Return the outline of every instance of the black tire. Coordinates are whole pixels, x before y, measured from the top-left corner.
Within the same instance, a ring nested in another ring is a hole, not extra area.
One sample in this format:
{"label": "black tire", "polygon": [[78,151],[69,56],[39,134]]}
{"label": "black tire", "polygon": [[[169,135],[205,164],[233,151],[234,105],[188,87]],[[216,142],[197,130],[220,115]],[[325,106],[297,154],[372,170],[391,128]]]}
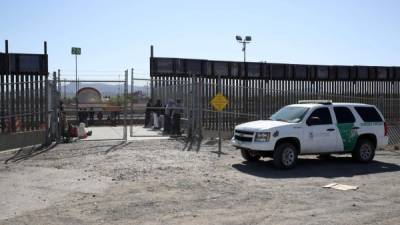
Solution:
{"label": "black tire", "polygon": [[277,145],[274,151],[273,158],[273,162],[275,166],[276,167],[282,169],[288,169],[292,168],[297,164],[298,154],[298,150],[293,144],[289,143],[282,143],[278,145]]}
{"label": "black tire", "polygon": [[367,139],[359,139],[357,143],[354,150],[353,149],[352,155],[353,159],[358,162],[367,163],[372,161],[375,155],[376,146],[375,145],[371,140]]}
{"label": "black tire", "polygon": [[243,149],[241,149],[241,154],[244,159],[249,162],[255,162],[259,160],[260,158],[260,156],[259,155],[255,155],[250,153],[249,150]]}

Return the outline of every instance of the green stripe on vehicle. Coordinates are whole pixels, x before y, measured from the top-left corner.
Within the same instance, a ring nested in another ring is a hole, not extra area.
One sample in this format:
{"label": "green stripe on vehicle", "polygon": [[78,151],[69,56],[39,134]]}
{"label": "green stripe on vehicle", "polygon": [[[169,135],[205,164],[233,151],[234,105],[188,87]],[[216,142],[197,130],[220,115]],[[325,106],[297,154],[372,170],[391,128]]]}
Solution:
{"label": "green stripe on vehicle", "polygon": [[354,126],[354,123],[344,123],[340,124],[337,124],[338,130],[339,128],[340,135],[342,139],[344,150],[345,151],[351,151],[354,149],[358,136],[357,131],[351,128],[355,127]]}

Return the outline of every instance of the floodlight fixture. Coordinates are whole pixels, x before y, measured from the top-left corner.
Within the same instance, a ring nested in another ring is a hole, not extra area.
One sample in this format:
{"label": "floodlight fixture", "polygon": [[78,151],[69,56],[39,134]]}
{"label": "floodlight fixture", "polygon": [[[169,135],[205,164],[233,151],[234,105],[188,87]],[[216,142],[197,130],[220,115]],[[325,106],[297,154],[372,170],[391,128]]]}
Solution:
{"label": "floodlight fixture", "polygon": [[246,44],[250,43],[252,39],[252,37],[250,36],[243,36],[245,37],[243,41],[243,39],[242,36],[238,35],[236,35],[236,40],[243,45],[242,50],[244,54],[244,62],[246,62]]}

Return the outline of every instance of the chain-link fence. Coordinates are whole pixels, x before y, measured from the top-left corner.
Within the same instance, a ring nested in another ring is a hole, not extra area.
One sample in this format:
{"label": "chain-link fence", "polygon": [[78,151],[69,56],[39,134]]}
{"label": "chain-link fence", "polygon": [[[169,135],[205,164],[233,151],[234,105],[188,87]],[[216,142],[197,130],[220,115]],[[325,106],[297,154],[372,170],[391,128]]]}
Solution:
{"label": "chain-link fence", "polygon": [[62,113],[68,126],[77,128],[78,127],[84,125],[88,133],[86,140],[122,140],[126,141],[128,137],[128,126],[130,115],[129,105],[132,97],[129,91],[128,83],[129,71],[125,70],[121,79],[119,74],[117,77],[110,75],[104,80],[96,79],[63,79],[59,76],[58,82],[60,89],[60,101]]}

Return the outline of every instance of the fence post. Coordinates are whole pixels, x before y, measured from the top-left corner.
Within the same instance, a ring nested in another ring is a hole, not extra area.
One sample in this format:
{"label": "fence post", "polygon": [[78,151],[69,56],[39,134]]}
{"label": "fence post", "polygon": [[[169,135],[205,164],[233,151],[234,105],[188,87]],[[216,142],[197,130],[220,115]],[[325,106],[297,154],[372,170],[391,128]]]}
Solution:
{"label": "fence post", "polygon": [[[218,136],[218,157],[220,157],[222,152],[221,147],[222,147],[221,134],[221,113],[219,110],[217,113],[217,120]],[[221,89],[221,77],[222,76],[218,75],[217,88],[217,94],[220,93]]]}
{"label": "fence post", "polygon": [[[47,75],[46,73],[44,83],[45,81],[45,89],[44,94],[45,92],[44,107],[45,105],[44,110],[45,116],[44,120],[46,125],[45,128],[45,137],[44,144],[47,145],[51,144],[52,141],[50,135],[51,135],[50,131],[51,127],[51,119],[49,120],[50,109],[49,104],[49,84],[48,73]],[[43,82],[42,80],[41,82]],[[41,105],[40,107],[42,107]],[[54,74],[53,75],[54,77]]]}
{"label": "fence post", "polygon": [[198,106],[198,136],[200,141],[202,140],[203,136],[202,132],[203,126],[203,92],[204,90],[203,85],[203,81],[205,80],[201,80],[201,77],[200,80],[198,82],[198,90],[197,94]]}
{"label": "fence post", "polygon": [[196,86],[195,77],[196,76],[192,75],[191,84],[191,106],[190,104],[191,109],[189,114],[190,116],[190,125],[189,129],[188,136],[193,139],[195,136],[195,130],[197,130],[193,127],[195,127],[195,103],[196,99],[195,97],[196,89],[195,84]]}
{"label": "fence post", "polygon": [[50,119],[50,134],[51,140],[52,142],[55,138],[58,143],[60,136],[59,130],[60,128],[58,118],[59,113],[58,108],[59,101],[57,87],[58,82],[57,81],[57,77],[56,72],[53,72],[53,81],[51,90],[50,95],[51,116]]}
{"label": "fence post", "polygon": [[[57,95],[58,97],[56,106],[58,110],[58,117],[57,122],[58,126],[57,135],[57,142],[61,142],[61,136],[62,132],[61,128],[62,129],[60,125],[62,121],[61,120],[62,116],[61,114],[63,113],[61,107],[61,91],[62,93],[61,78],[60,69],[58,69],[58,91]],[[62,103],[65,104],[65,102]],[[65,95],[64,98],[66,97]]]}
{"label": "fence post", "polygon": [[131,102],[130,112],[131,116],[130,129],[130,136],[133,137],[133,131],[134,115],[134,70],[135,69],[131,68],[131,94],[130,98],[131,98],[130,104]]}
{"label": "fence post", "polygon": [[123,138],[125,141],[126,143],[127,139],[127,106],[128,88],[128,70],[126,70],[125,73],[124,90],[124,97],[123,101],[124,107],[124,123],[123,134]]}

